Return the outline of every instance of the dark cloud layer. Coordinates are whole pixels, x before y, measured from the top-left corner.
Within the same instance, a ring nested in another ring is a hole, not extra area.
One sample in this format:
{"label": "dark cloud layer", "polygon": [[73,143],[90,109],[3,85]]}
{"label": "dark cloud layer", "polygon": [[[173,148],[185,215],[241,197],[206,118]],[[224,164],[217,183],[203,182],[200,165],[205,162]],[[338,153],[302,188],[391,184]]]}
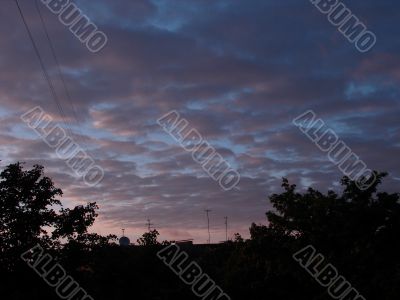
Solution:
{"label": "dark cloud layer", "polygon": [[[272,193],[280,191],[280,180],[283,175],[302,188],[312,185],[325,191],[330,188],[339,189],[337,182],[342,174],[292,123],[292,118],[311,108],[373,169],[390,172],[384,188],[394,191],[399,186],[400,168],[398,157],[400,144],[399,105],[400,66],[399,61],[399,4],[394,1],[352,1],[346,4],[379,37],[376,46],[368,53],[359,53],[309,1],[280,0],[230,1],[158,0],[74,1],[109,38],[108,46],[96,54],[89,52],[56,17],[40,4],[71,98],[67,99],[33,0],[19,0],[57,91],[64,111],[76,139],[106,171],[102,184],[94,188],[87,187],[46,144],[21,122],[19,115],[39,104],[60,123],[64,124],[59,111],[51,96],[23,24],[13,1],[5,1],[0,12],[0,100],[0,130],[2,165],[21,159],[28,165],[42,162],[56,182],[65,192],[64,197],[68,205],[96,200],[101,207],[100,218],[95,229],[103,233],[116,233],[125,226],[133,239],[144,231],[146,219],[150,217],[165,238],[194,238],[198,243],[206,240],[204,208],[212,209],[211,218],[213,241],[224,239],[223,216],[230,218],[230,235],[238,231],[245,235],[251,222],[265,222],[265,212],[270,206],[266,198]],[[157,119],[170,110],[176,110],[240,172],[242,178],[237,189],[224,192],[179,145],[157,125]]]}

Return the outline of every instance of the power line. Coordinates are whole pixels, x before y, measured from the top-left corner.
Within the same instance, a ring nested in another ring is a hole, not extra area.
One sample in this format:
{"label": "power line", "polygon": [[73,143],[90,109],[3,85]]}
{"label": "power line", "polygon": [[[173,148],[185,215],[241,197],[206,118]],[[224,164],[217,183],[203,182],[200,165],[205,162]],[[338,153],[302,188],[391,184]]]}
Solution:
{"label": "power line", "polygon": [[40,64],[45,81],[46,80],[50,90],[52,96],[56,104],[65,125],[70,135],[72,135],[72,131],[70,127],[69,128],[68,123],[66,120],[66,116],[62,107],[60,103],[56,92],[52,82],[49,75],[47,71],[41,55],[40,54],[39,50],[31,32],[31,31],[20,6],[18,0],[15,0],[18,10],[25,27],[33,47]]}
{"label": "power line", "polygon": [[37,11],[40,18],[41,23],[51,50],[52,56],[56,63],[59,75],[68,101],[71,107],[72,112],[75,120],[78,126],[77,127],[79,132],[82,137],[83,135],[79,126],[79,122],[76,110],[74,105],[71,99],[71,96],[68,88],[67,87],[65,79],[56,53],[55,48],[51,39],[49,33],[47,29],[46,23],[41,12],[38,2],[38,0],[35,0],[35,4],[36,10]]}

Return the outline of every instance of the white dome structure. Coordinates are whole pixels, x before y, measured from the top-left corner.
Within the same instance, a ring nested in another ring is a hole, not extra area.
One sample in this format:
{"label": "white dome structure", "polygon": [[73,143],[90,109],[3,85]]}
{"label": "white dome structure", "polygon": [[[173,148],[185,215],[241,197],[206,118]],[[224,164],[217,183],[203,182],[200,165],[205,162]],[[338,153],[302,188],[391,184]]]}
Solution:
{"label": "white dome structure", "polygon": [[124,235],[125,229],[122,229],[122,233],[123,232],[122,236],[119,240],[119,242],[120,246],[124,246],[125,247],[130,245],[130,239]]}
{"label": "white dome structure", "polygon": [[120,238],[119,241],[120,246],[129,246],[130,244],[130,239],[124,236]]}

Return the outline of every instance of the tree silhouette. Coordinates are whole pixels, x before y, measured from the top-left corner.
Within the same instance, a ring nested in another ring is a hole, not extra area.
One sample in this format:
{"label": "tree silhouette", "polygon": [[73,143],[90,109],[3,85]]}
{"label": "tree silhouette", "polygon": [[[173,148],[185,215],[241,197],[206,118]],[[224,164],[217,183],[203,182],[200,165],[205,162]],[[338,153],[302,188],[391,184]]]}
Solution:
{"label": "tree silhouette", "polygon": [[241,233],[235,233],[234,235],[234,239],[233,241],[237,243],[243,243],[244,241],[243,237],[239,234]]}
{"label": "tree silhouette", "polygon": [[[282,183],[283,192],[269,196],[273,209],[267,212],[267,225],[252,224],[250,230],[251,239],[245,240],[237,233],[234,240],[220,244],[196,245],[184,248],[191,260],[196,262],[232,299],[258,299],[267,297],[274,300],[322,300],[333,299],[291,256],[310,243],[367,299],[397,299],[400,292],[400,198],[398,193],[379,192],[380,185],[386,174],[376,173],[377,181],[365,191],[359,190],[355,182],[346,177],[341,180],[343,189],[339,194],[331,191],[324,193],[311,188],[302,193],[285,178]],[[134,294],[141,299],[198,299],[191,289],[163,264],[156,255],[164,247],[157,241],[159,233],[156,229],[145,233],[138,240],[139,245],[148,247],[120,247],[110,243],[112,236],[104,237],[87,231],[95,220],[97,207],[95,202],[69,209],[63,209],[59,198],[62,194],[60,189],[55,188],[51,180],[43,175],[43,167],[37,166],[30,170],[23,170],[22,165],[18,163],[7,167],[0,175],[0,274],[2,278],[2,295],[6,299],[55,299],[54,291],[42,282],[38,276],[24,264],[14,267],[21,253],[38,243],[52,252],[71,276],[85,288],[94,299],[115,299],[130,296],[132,292],[132,282],[135,283]],[[23,281],[24,289],[19,288]]]}
{"label": "tree silhouette", "polygon": [[147,246],[160,245],[160,244],[157,240],[159,233],[156,229],[154,229],[150,231],[145,233],[138,239],[137,240],[138,245],[143,246]]}
{"label": "tree silhouette", "polygon": [[[252,249],[263,248],[264,254],[269,252],[267,260],[272,260],[270,265],[276,265],[275,274],[279,273],[281,277],[293,277],[293,272],[286,258],[306,245],[311,244],[342,272],[345,277],[355,285],[362,294],[372,299],[394,299],[400,293],[400,260],[398,254],[400,250],[400,198],[398,193],[391,194],[383,192],[378,192],[378,188],[386,174],[375,172],[376,180],[371,187],[363,191],[358,188],[355,182],[346,177],[341,180],[343,191],[340,196],[331,190],[326,194],[310,188],[304,193],[296,192],[296,185],[291,185],[287,179],[283,179],[282,185],[284,192],[280,194],[274,194],[269,198],[275,210],[266,212],[269,224],[265,226],[253,224],[250,230],[252,238]],[[302,291],[308,283],[301,279],[300,274],[297,278],[292,278],[293,286],[298,286]],[[318,290],[314,293],[308,294],[309,298],[317,299]],[[307,291],[313,291],[312,285]]]}
{"label": "tree silhouette", "polygon": [[0,174],[0,267],[10,271],[18,260],[20,254],[38,243],[46,249],[60,249],[61,239],[77,244],[103,243],[113,237],[102,237],[87,233],[88,228],[92,225],[97,215],[95,211],[98,207],[95,202],[84,206],[78,206],[72,209],[63,209],[61,201],[56,198],[62,196],[61,189],[54,187],[52,180],[44,175],[43,166],[35,165],[31,170],[23,170],[22,163],[17,163],[7,166]]}

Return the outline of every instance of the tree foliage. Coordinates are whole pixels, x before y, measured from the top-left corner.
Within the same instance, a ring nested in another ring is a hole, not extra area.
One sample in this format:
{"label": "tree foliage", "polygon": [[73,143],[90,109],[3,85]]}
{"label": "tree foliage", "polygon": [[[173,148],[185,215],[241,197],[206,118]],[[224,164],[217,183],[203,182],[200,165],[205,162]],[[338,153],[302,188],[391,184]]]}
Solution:
{"label": "tree foliage", "polygon": [[150,246],[159,245],[161,244],[157,241],[159,234],[159,232],[155,229],[145,233],[138,239],[137,240],[138,245],[143,246]]}
{"label": "tree foliage", "polygon": [[90,243],[104,243],[113,237],[102,238],[98,235],[88,234],[88,229],[95,220],[97,207],[96,203],[89,203],[85,206],[77,206],[72,209],[64,208],[59,198],[63,194],[61,189],[55,187],[51,179],[44,175],[43,166],[35,165],[31,170],[25,170],[20,162],[7,166],[0,174],[0,264],[2,268],[11,269],[18,260],[19,255],[36,244],[40,244],[43,248],[55,250],[61,248],[61,241],[65,240],[69,243],[84,245]]}
{"label": "tree foliage", "polygon": [[[185,250],[191,261],[196,261],[205,273],[223,289],[232,299],[315,300],[333,299],[326,292],[291,256],[310,243],[367,299],[397,300],[400,293],[400,194],[379,191],[386,173],[376,173],[377,181],[367,190],[361,191],[353,181],[346,177],[341,180],[342,191],[323,193],[311,188],[302,193],[285,178],[282,183],[283,192],[269,196],[273,209],[266,212],[267,225],[252,224],[250,228],[251,239],[245,240],[237,233],[234,240],[221,244],[186,246]],[[199,299],[155,254],[168,242],[159,243],[157,229],[144,233],[138,240],[138,244],[145,247],[119,247],[110,243],[114,236],[103,237],[87,231],[96,218],[97,205],[93,203],[73,208],[63,208],[59,199],[62,195],[61,190],[54,187],[52,181],[43,175],[43,167],[37,166],[24,172],[21,164],[12,164],[0,173],[0,270],[8,276],[2,281],[4,288],[3,295],[8,299],[23,299],[29,297],[36,299],[55,299],[48,286],[38,284],[38,275],[31,270],[14,268],[19,254],[36,242],[58,254],[61,263],[76,280],[96,299],[112,299],[131,296],[133,282],[136,297],[142,299]],[[21,281],[26,285],[24,289],[18,288]]]}

